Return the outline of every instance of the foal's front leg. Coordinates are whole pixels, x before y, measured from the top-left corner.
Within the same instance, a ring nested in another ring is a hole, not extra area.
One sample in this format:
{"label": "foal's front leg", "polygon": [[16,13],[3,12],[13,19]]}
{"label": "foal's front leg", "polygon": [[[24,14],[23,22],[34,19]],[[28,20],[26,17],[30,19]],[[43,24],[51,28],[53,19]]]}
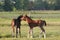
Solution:
{"label": "foal's front leg", "polygon": [[21,38],[21,31],[19,27],[19,34]]}
{"label": "foal's front leg", "polygon": [[28,36],[28,38],[31,37],[29,38],[33,38],[33,28],[30,28]]}
{"label": "foal's front leg", "polygon": [[31,29],[30,32],[31,38],[33,38],[33,29]]}
{"label": "foal's front leg", "polygon": [[18,28],[16,26],[16,39],[18,36]]}

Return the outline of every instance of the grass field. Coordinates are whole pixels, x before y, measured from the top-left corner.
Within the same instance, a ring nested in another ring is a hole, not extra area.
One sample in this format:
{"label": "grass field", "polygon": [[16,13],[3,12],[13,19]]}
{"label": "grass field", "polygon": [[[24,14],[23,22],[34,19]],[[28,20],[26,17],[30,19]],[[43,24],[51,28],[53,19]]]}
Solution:
{"label": "grass field", "polygon": [[[0,12],[0,40],[60,40],[60,19],[59,18],[60,18],[60,13],[59,12],[55,12],[53,13],[53,11],[51,12],[51,11],[49,11],[50,13],[49,15],[48,12],[42,14],[38,13],[37,15],[40,15],[37,17],[37,16],[35,17],[35,14],[31,14],[33,20],[34,19],[34,20],[40,19],[38,17],[42,16],[42,18],[41,19],[46,20],[47,23],[47,26],[44,26],[45,30],[46,30],[46,35],[47,35],[47,38],[45,39],[43,37],[41,38],[38,37],[39,36],[39,32],[42,31],[37,27],[33,29],[34,32],[33,32],[33,34],[34,35],[33,38],[27,38],[28,30],[29,30],[29,28],[27,23],[23,21],[21,22],[22,25],[21,25],[21,35],[23,36],[21,38],[19,37],[19,38],[16,38],[15,37],[13,38],[11,34],[12,34],[12,29],[11,29],[11,26],[10,23],[11,23],[11,21],[13,18],[17,18],[20,15],[21,15],[20,12],[17,13],[17,12]],[[42,13],[42,12],[41,12]],[[35,17],[35,18],[34,17]],[[25,25],[26,24],[26,25]]]}

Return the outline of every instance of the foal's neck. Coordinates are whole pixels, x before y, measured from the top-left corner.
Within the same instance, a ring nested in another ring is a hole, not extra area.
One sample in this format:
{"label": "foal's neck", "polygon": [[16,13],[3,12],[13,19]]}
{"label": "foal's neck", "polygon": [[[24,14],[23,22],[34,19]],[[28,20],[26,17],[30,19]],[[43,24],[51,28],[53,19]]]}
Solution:
{"label": "foal's neck", "polygon": [[27,18],[26,20],[29,24],[30,23],[33,21],[31,18]]}

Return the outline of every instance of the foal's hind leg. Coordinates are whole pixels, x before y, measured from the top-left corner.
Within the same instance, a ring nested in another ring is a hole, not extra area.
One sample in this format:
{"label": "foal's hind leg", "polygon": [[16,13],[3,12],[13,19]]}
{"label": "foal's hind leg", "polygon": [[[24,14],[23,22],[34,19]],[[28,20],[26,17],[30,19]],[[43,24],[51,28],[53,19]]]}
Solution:
{"label": "foal's hind leg", "polygon": [[40,27],[42,31],[41,33],[43,33],[44,37],[45,38],[46,38],[46,34],[44,28],[42,27]]}
{"label": "foal's hind leg", "polygon": [[14,26],[14,22],[11,23],[12,29],[12,36],[14,37],[15,30]]}
{"label": "foal's hind leg", "polygon": [[12,27],[12,35],[14,38],[15,30],[14,26],[12,26]]}
{"label": "foal's hind leg", "polygon": [[41,30],[39,37],[40,39],[42,37],[42,33],[43,33]]}

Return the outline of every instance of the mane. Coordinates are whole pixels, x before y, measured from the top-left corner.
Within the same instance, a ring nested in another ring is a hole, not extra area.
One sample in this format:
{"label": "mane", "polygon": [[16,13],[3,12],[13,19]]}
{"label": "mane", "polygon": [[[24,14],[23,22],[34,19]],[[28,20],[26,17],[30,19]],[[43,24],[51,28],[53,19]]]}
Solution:
{"label": "mane", "polygon": [[30,17],[26,16],[28,18],[31,20],[32,20]]}
{"label": "mane", "polygon": [[21,20],[19,19],[23,16],[21,15],[19,16],[18,16],[17,20]]}

